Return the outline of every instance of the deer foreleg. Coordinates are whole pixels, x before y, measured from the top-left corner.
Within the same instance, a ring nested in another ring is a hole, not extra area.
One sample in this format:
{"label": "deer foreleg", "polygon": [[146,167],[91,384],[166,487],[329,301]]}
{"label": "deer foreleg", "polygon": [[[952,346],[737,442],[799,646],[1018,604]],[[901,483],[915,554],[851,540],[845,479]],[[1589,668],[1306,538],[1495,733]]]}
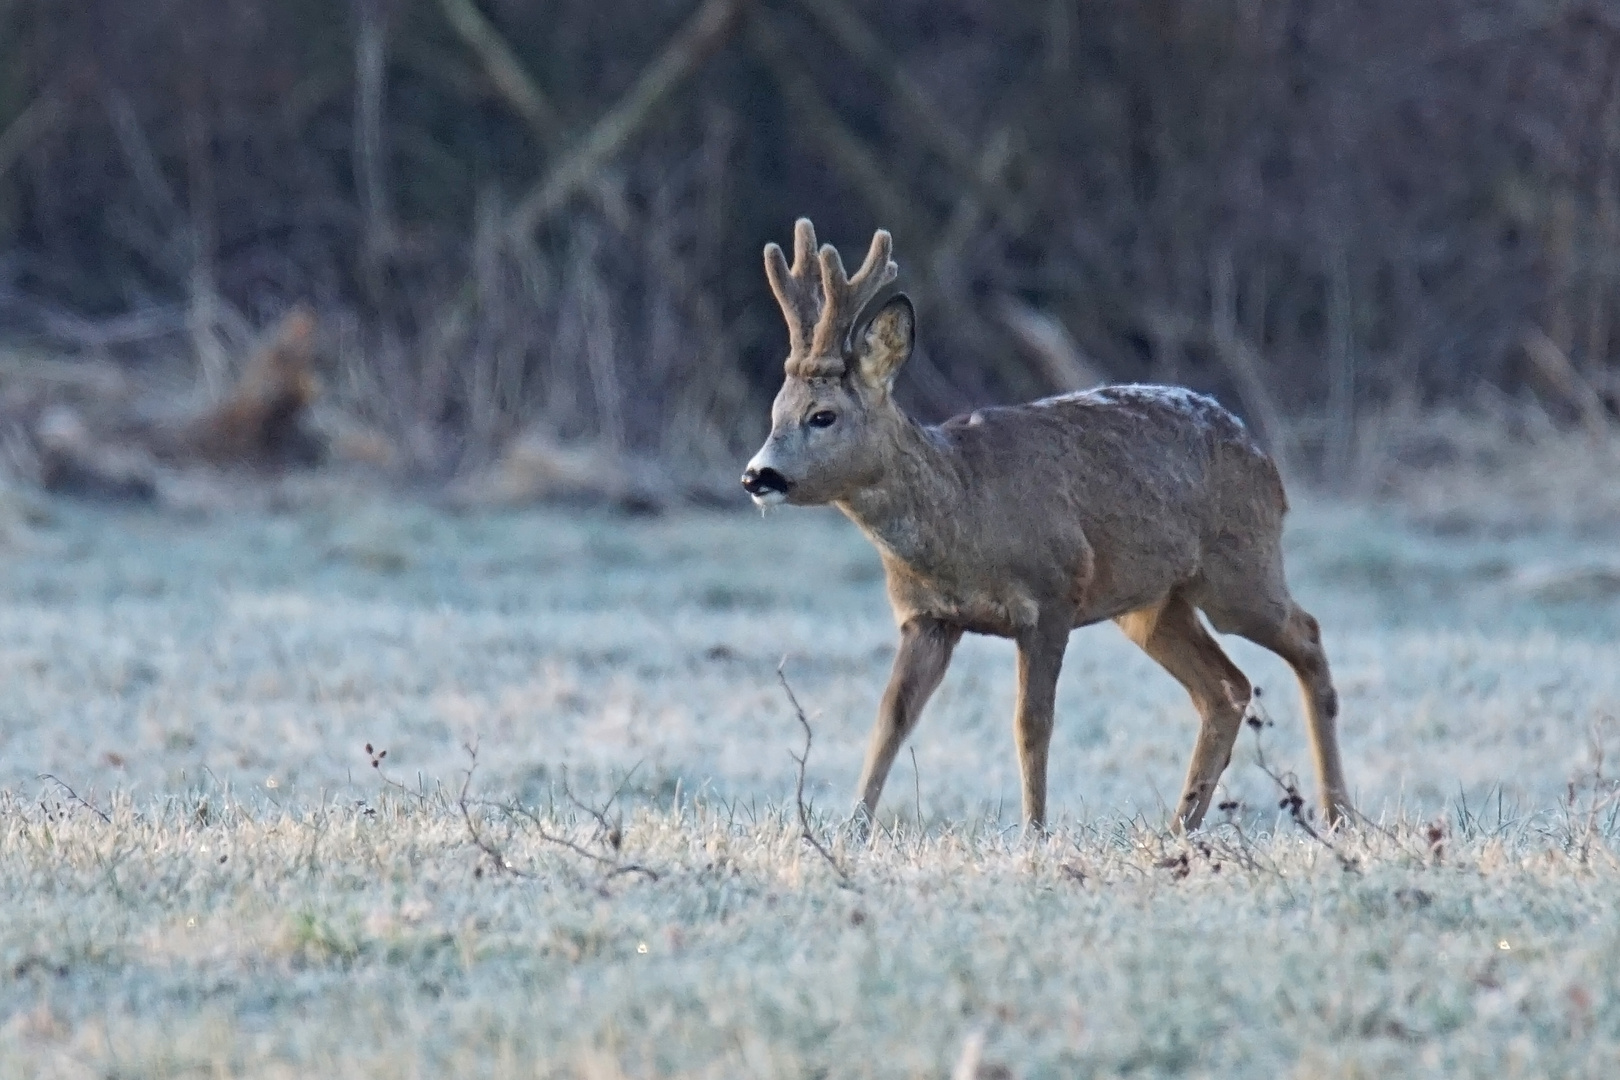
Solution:
{"label": "deer foreleg", "polygon": [[861,795],[858,810],[872,821],[887,776],[902,744],[917,722],[926,703],[943,678],[962,630],[931,619],[913,619],[902,625],[900,642],[871,736],[859,783]]}
{"label": "deer foreleg", "polygon": [[1018,639],[1018,694],[1015,718],[1015,735],[1022,781],[1023,818],[1026,832],[1041,832],[1045,828],[1048,754],[1053,728],[1056,686],[1068,637],[1070,623],[1042,620],[1041,624]]}

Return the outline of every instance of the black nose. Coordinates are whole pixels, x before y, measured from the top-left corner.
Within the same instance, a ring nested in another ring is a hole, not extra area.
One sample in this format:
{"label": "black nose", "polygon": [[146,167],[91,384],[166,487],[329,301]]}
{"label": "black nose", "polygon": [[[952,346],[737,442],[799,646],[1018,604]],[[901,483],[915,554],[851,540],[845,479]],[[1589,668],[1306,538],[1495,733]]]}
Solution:
{"label": "black nose", "polygon": [[769,492],[787,494],[790,486],[787,480],[777,470],[770,468],[758,469],[750,468],[742,475],[741,482],[746,491],[752,495],[760,495]]}

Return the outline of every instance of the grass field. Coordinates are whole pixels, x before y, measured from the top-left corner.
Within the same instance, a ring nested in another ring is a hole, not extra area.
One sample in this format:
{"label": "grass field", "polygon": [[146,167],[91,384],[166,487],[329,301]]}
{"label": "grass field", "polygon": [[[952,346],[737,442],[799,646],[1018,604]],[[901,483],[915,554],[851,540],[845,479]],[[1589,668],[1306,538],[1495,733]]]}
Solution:
{"label": "grass field", "polygon": [[[1052,771],[1053,836],[1021,841],[1011,734],[1012,650],[1007,643],[970,639],[890,782],[880,831],[868,845],[840,827],[894,638],[875,555],[841,518],[818,512],[629,518],[553,511],[459,516],[340,488],[290,509],[184,517],[27,502],[7,517],[0,564],[0,1077],[276,1076],[883,1077],[1620,1075],[1620,831],[1602,749],[1620,756],[1620,554],[1600,532],[1433,535],[1380,510],[1312,503],[1295,512],[1289,536],[1295,593],[1321,620],[1341,693],[1343,751],[1366,823],[1321,844],[1288,820],[1254,754],[1311,785],[1292,684],[1279,660],[1237,641],[1229,651],[1264,689],[1273,727],[1245,734],[1226,781],[1230,820],[1188,845],[1161,830],[1193,741],[1193,714],[1180,689],[1109,626],[1076,633],[1061,685]],[[803,734],[775,673],[781,659],[814,730],[804,794],[827,858],[802,839],[794,790]]]}

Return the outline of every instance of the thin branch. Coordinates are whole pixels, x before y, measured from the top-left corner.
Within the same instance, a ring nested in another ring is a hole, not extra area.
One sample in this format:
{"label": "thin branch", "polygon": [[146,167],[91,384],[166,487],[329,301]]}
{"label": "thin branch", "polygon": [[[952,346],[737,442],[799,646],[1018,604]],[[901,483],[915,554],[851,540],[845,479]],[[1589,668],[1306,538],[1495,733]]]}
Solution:
{"label": "thin branch", "polygon": [[364,748],[370,760],[371,766],[385,785],[422,804],[428,801],[427,795],[420,791],[414,790],[388,775],[382,764],[388,753],[386,749],[374,749],[373,744],[367,743]]}
{"label": "thin branch", "polygon": [[[458,802],[474,843],[493,858],[504,861],[504,855],[491,844],[487,844],[471,822],[470,806],[496,810],[511,818],[521,818],[528,822],[539,839],[564,849],[607,868],[606,881],[621,875],[639,874],[654,882],[660,880],[661,873],[640,863],[625,863],[614,857],[604,856],[549,830],[538,814],[515,801],[503,802],[471,798],[468,793],[472,772],[477,763],[477,743],[467,743],[462,746],[472,760]],[[592,807],[575,798],[564,783],[565,795],[577,806],[593,816],[597,821],[610,830],[609,841],[616,853],[621,841],[613,838],[619,829],[607,819],[605,810]],[[518,872],[509,865],[502,865],[503,869]],[[520,874],[528,878],[536,875]]]}
{"label": "thin branch", "polygon": [[1106,378],[1098,367],[1080,348],[1061,321],[1054,315],[1027,304],[1010,294],[1004,294],[995,308],[1001,322],[1025,350],[1039,362],[1041,372],[1055,391],[1072,391],[1088,389],[1104,383]]}
{"label": "thin branch", "polygon": [[800,4],[845,50],[886,86],[890,94],[912,117],[914,128],[997,214],[1017,227],[1026,216],[1016,200],[1000,183],[995,170],[986,168],[967,137],[957,130],[904,70],[898,54],[888,47],[845,0],[799,0]]}
{"label": "thin branch", "polygon": [[784,657],[777,670],[779,681],[805,734],[804,751],[800,754],[789,753],[798,766],[795,794],[795,800],[802,838],[809,842],[835,872],[843,884],[850,885],[849,874],[815,833],[804,798],[807,761],[813,739],[811,726],[786,677]]}
{"label": "thin branch", "polygon": [[604,805],[600,808],[592,806],[579,799],[572,791],[565,774],[563,780],[563,792],[565,797],[577,808],[591,815],[597,822],[602,833],[606,836],[609,845],[616,853],[623,842],[622,819],[609,819],[608,813],[640,766],[638,762],[625,776]]}
{"label": "thin branch", "polygon": [[904,237],[923,238],[931,233],[912,210],[914,200],[894,184],[889,170],[857,135],[853,134],[826,101],[812,78],[802,67],[780,30],[763,10],[757,10],[749,17],[747,31],[749,45],[766,67],[787,100],[830,155],[834,165],[866,199],[872,210],[892,231]]}
{"label": "thin branch", "polygon": [[357,25],[354,46],[355,87],[354,116],[354,167],[365,226],[366,257],[374,272],[376,259],[393,251],[394,239],[385,147],[386,89],[389,31],[386,14],[379,0],[354,0]]}
{"label": "thin branch", "polygon": [[507,223],[509,233],[525,237],[552,214],[563,207],[571,197],[594,181],[599,171],[650,122],[661,103],[729,38],[746,0],[706,0],[618,103],[587,132],[577,146],[536,183],[509,215]]}
{"label": "thin branch", "polygon": [[1328,849],[1346,872],[1359,870],[1357,860],[1341,851],[1334,843],[1312,825],[1304,813],[1304,797],[1299,793],[1297,778],[1291,773],[1281,775],[1272,769],[1265,757],[1262,734],[1267,722],[1256,700],[1252,699],[1244,722],[1254,731],[1255,747],[1255,763],[1284,793],[1278,804],[1279,809],[1286,809],[1294,823],[1312,839]]}
{"label": "thin branch", "polygon": [[451,26],[464,43],[478,56],[495,88],[544,143],[556,145],[565,137],[565,126],[559,113],[535,80],[530,76],[500,33],[471,0],[440,0],[440,6]]}
{"label": "thin branch", "polygon": [[52,781],[63,790],[71,801],[90,810],[102,819],[105,823],[111,824],[112,818],[86,799],[82,797],[69,785],[54,774],[44,773],[38,774],[37,779]]}
{"label": "thin branch", "polygon": [[1594,438],[1602,438],[1610,428],[1606,404],[1589,381],[1581,374],[1565,352],[1540,327],[1531,327],[1522,334],[1522,344],[1536,374],[1544,385],[1580,415],[1582,424]]}
{"label": "thin branch", "polygon": [[[658,230],[645,228],[636,218],[624,195],[599,175],[578,189],[578,193],[593,201],[605,220],[626,240],[644,244],[648,263],[660,276],[676,300],[699,330],[723,352],[728,348],[728,333],[708,292],[693,283],[689,264],[666,244]],[[548,149],[555,148],[564,138],[564,124],[536,83],[523,71],[500,36],[468,0],[440,0],[447,13],[464,8],[483,25],[489,36],[467,41],[485,62],[486,72],[507,104],[526,121],[534,134]]]}
{"label": "thin branch", "polygon": [[475,741],[462,744],[470,760],[458,798],[458,803],[467,831],[474,845],[491,859],[497,869],[524,878],[533,878],[533,874],[519,869],[508,861],[504,853],[483,835],[478,828],[470,811],[469,789],[477,766],[477,745]]}
{"label": "thin branch", "polygon": [[[484,800],[473,800],[471,804],[501,811],[511,817],[521,817],[533,827],[537,836],[544,841],[564,848],[589,860],[609,868],[607,879],[626,874],[640,874],[655,882],[663,876],[656,870],[639,863],[625,863],[589,850],[583,846],[548,830],[542,820],[534,811],[515,802],[501,803]],[[588,812],[595,813],[591,808],[586,807]]]}
{"label": "thin branch", "polygon": [[[1598,817],[1620,799],[1620,785],[1604,775],[1605,749],[1602,731],[1594,724],[1589,733],[1593,765],[1590,776],[1591,792],[1585,814],[1585,823],[1578,850],[1578,861],[1584,865],[1589,859],[1594,836],[1599,834]],[[1567,803],[1570,810],[1574,810],[1577,794],[1577,779],[1569,782]]]}

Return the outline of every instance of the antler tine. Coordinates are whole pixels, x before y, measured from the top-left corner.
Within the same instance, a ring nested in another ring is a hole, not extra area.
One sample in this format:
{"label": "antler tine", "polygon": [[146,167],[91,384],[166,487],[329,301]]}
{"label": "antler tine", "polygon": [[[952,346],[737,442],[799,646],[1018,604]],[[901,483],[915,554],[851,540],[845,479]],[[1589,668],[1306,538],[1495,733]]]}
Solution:
{"label": "antler tine", "polygon": [[767,278],[784,314],[790,337],[790,359],[805,355],[809,350],[812,334],[821,312],[821,266],[815,256],[816,240],[812,224],[808,219],[802,218],[795,223],[794,258],[790,269],[780,246],[773,242],[765,245],[764,254]]}
{"label": "antler tine", "polygon": [[839,253],[830,245],[823,245],[819,254],[824,300],[810,351],[816,356],[841,354],[845,339],[866,306],[877,293],[898,275],[898,265],[892,261],[892,235],[886,230],[879,229],[875,233],[866,257],[853,278],[847,277]]}
{"label": "antler tine", "polygon": [[808,270],[812,275],[816,269],[813,264],[817,250],[816,237],[812,222],[807,218],[798,218],[795,223],[793,274],[802,275]]}

